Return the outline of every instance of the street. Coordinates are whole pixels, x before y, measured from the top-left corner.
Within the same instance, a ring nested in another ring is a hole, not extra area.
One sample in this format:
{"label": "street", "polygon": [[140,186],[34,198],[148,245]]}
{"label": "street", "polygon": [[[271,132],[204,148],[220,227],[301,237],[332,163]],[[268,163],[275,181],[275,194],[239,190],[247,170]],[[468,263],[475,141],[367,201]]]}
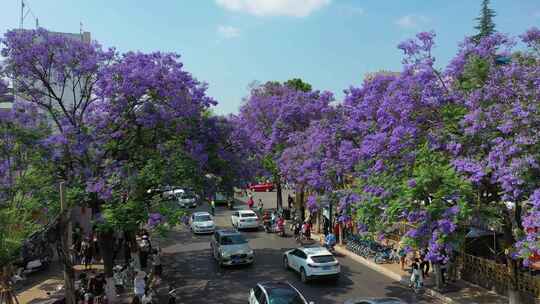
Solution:
{"label": "street", "polygon": [[[343,257],[337,257],[343,269],[339,281],[317,281],[303,284],[296,273],[284,270],[282,266],[282,255],[285,250],[296,247],[293,237],[282,238],[274,234],[268,234],[263,231],[247,231],[243,232],[255,252],[255,264],[251,266],[228,268],[219,268],[211,256],[210,245],[210,235],[194,235],[182,226],[170,233],[166,240],[161,241],[164,255],[164,275],[169,284],[178,289],[178,296],[181,303],[247,303],[249,290],[258,282],[271,281],[288,281],[301,291],[308,300],[320,304],[342,303],[347,299],[359,297],[398,297],[409,303],[440,303],[429,297],[415,294],[408,288],[358,263]],[[220,228],[230,228],[230,211],[224,206],[218,206],[216,210],[215,223]],[[255,193],[254,198],[256,203],[260,197],[265,204],[265,208],[275,208],[275,192]],[[207,211],[207,206],[203,205],[196,209]],[[234,207],[240,209],[248,208],[243,204]],[[287,192],[284,192],[284,205],[286,205]]]}

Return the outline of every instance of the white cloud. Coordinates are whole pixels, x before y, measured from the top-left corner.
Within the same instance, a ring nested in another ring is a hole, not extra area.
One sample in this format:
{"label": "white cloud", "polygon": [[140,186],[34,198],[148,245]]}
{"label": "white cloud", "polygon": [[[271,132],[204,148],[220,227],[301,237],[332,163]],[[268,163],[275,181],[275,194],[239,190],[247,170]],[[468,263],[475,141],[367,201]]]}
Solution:
{"label": "white cloud", "polygon": [[240,36],[240,29],[233,26],[221,25],[219,25],[217,29],[217,32],[220,36],[221,37],[225,39],[231,39]]}
{"label": "white cloud", "polygon": [[330,4],[331,0],[215,0],[217,4],[227,10],[235,12],[243,12],[258,16],[280,16],[301,17],[305,17],[325,6]]}
{"label": "white cloud", "polygon": [[396,20],[395,22],[399,27],[407,29],[412,29],[417,28],[429,22],[429,20],[427,17],[419,15],[405,15]]}

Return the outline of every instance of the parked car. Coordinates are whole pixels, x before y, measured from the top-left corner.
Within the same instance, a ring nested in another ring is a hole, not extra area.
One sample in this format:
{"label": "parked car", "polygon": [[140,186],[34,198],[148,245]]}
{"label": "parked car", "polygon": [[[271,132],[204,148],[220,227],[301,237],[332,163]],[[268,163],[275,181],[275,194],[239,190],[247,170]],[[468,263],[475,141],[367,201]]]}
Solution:
{"label": "parked car", "polygon": [[191,229],[193,233],[197,234],[198,233],[214,233],[215,229],[215,224],[213,220],[213,217],[207,212],[196,212],[191,215],[190,220],[190,229]]}
{"label": "parked car", "polygon": [[164,191],[162,195],[163,198],[166,199],[173,199],[179,195],[185,192],[183,189],[176,187],[169,187],[168,190]]}
{"label": "parked car", "polygon": [[176,195],[176,199],[180,207],[184,208],[188,207],[193,208],[197,207],[197,200],[194,194],[188,193],[183,192]]}
{"label": "parked car", "polygon": [[302,282],[306,282],[314,278],[330,277],[338,280],[340,273],[340,265],[331,252],[325,248],[317,245],[315,246],[306,246],[286,251],[283,256],[283,265],[285,269],[292,269],[300,274],[301,280]]}
{"label": "parked car", "polygon": [[350,299],[344,302],[344,304],[407,304],[401,300],[397,298],[390,298],[386,297],[384,298],[364,298]]}
{"label": "parked car", "polygon": [[215,198],[214,200],[216,204],[226,204],[230,201],[232,201],[234,200],[233,196],[223,192],[216,192],[215,194]]}
{"label": "parked car", "polygon": [[258,283],[255,287],[250,290],[249,297],[249,304],[285,303],[290,304],[315,304],[311,300],[309,303],[306,299],[294,286],[287,282],[266,282],[262,283]]}
{"label": "parked car", "polygon": [[231,216],[231,218],[232,226],[237,228],[238,229],[244,229],[249,228],[254,229],[252,228],[258,229],[260,225],[258,216],[257,215],[254,211],[250,210],[240,210],[238,211],[234,211]]}
{"label": "parked car", "polygon": [[217,230],[214,234],[211,240],[211,247],[213,256],[220,266],[227,266],[245,264],[252,264],[254,261],[254,252],[250,247],[247,240],[236,230]]}
{"label": "parked car", "polygon": [[274,190],[274,185],[271,183],[260,183],[258,184],[250,185],[249,189],[252,191],[259,192],[269,192]]}

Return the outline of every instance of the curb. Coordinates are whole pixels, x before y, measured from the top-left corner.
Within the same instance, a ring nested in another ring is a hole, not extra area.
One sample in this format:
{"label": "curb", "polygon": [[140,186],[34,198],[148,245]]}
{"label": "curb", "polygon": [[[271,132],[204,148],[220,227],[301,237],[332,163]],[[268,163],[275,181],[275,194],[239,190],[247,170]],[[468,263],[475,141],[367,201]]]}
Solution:
{"label": "curb", "polygon": [[[355,261],[360,263],[369,268],[384,275],[397,282],[408,281],[408,276],[403,276],[390,270],[383,267],[369,260],[355,254],[346,249],[339,245],[335,247],[336,252],[348,257]],[[460,303],[447,296],[446,296],[439,292],[430,288],[423,287],[423,289],[427,295],[431,296],[440,300],[446,304],[460,304]]]}

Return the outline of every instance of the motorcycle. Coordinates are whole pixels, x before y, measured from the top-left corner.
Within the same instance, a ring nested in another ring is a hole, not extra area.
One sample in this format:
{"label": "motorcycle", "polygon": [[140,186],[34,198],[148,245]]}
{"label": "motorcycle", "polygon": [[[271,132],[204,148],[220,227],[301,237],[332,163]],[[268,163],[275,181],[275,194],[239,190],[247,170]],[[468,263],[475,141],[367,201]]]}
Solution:
{"label": "motorcycle", "polygon": [[234,201],[230,200],[232,201],[228,201],[227,204],[227,205],[230,210],[234,210]]}

